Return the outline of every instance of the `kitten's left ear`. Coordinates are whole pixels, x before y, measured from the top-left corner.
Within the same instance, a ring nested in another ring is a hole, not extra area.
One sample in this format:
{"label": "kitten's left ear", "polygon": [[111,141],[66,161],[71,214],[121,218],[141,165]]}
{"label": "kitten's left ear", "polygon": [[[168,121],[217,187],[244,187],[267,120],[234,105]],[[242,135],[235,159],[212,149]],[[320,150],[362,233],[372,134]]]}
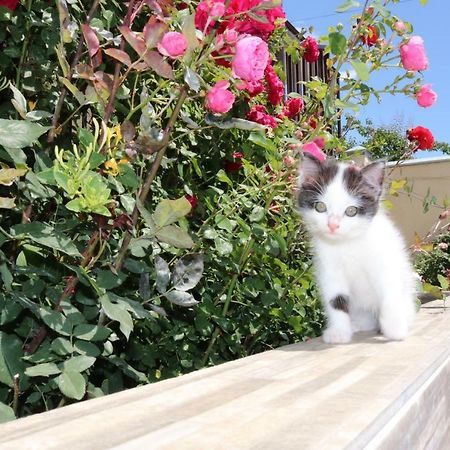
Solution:
{"label": "kitten's left ear", "polygon": [[381,160],[382,161],[377,161],[370,164],[361,169],[361,173],[364,178],[372,185],[381,187],[383,184],[385,172],[385,165],[386,165],[385,161]]}

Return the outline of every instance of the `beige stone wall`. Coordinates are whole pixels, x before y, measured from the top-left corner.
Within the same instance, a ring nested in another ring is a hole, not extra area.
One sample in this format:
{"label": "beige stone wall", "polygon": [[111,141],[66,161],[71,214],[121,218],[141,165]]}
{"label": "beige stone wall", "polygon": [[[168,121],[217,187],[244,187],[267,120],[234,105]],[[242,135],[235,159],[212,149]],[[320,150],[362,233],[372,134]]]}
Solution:
{"label": "beige stone wall", "polygon": [[393,205],[390,214],[394,221],[403,233],[409,244],[413,244],[415,233],[422,237],[425,236],[430,229],[435,224],[441,210],[431,206],[427,213],[423,213],[423,199],[427,194],[429,188],[431,195],[435,196],[440,205],[446,199],[450,204],[450,157],[444,157],[440,158],[434,158],[414,160],[408,161],[393,169],[394,163],[390,163],[387,170],[388,174],[393,168],[390,179],[408,179],[408,185],[412,187],[413,192],[411,196],[401,192],[397,197],[389,196],[388,192],[386,198],[391,201]]}

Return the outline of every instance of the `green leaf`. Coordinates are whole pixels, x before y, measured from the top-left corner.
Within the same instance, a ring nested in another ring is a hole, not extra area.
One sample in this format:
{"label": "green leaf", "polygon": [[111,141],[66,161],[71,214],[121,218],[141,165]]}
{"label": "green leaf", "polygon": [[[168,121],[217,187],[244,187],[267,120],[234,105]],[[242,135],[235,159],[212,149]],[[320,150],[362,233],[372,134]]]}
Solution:
{"label": "green leaf", "polygon": [[4,147],[13,148],[19,148],[28,147],[38,140],[39,137],[52,127],[45,127],[38,124],[26,121],[0,119],[0,145]]}
{"label": "green leaf", "polygon": [[162,228],[156,233],[156,237],[159,241],[164,242],[177,248],[183,248],[188,249],[193,247],[194,243],[192,239],[188,233],[184,230],[177,226],[169,225]]}
{"label": "green leaf", "polygon": [[353,0],[347,0],[334,10],[336,11],[334,12],[340,13],[344,12],[352,8],[358,8],[360,5],[361,4],[357,1]]}
{"label": "green leaf", "polygon": [[175,291],[170,291],[164,294],[164,295],[170,302],[179,306],[186,307],[190,307],[195,305],[199,303],[190,293],[182,291],[174,290]]}
{"label": "green leaf", "polygon": [[72,334],[82,340],[91,341],[103,341],[107,339],[111,332],[108,328],[104,327],[87,324],[81,324],[76,326]]}
{"label": "green leaf", "polygon": [[80,373],[86,370],[90,367],[95,363],[96,359],[95,357],[87,356],[81,355],[83,356],[74,356],[67,360],[63,362],[63,372],[76,372]]}
{"label": "green leaf", "polygon": [[175,288],[180,291],[186,291],[195,287],[202,277],[204,268],[203,259],[203,255],[199,253],[193,253],[185,256],[178,260],[174,268],[172,276],[172,283]]}
{"label": "green leaf", "polygon": [[61,373],[61,371],[55,363],[41,363],[43,364],[38,364],[34,366],[29,367],[25,370],[25,374],[28,376],[33,377],[41,376],[46,377],[57,374]]}
{"label": "green leaf", "polygon": [[81,255],[73,242],[68,237],[57,231],[52,227],[43,223],[37,222],[30,223],[14,225],[9,232],[17,239],[27,238],[35,242],[50,248],[64,253],[70,256],[74,256],[81,257]]}
{"label": "green leaf", "polygon": [[140,372],[135,369],[125,361],[117,356],[111,355],[107,360],[118,367],[122,370],[124,374],[137,381],[141,383],[148,383],[148,378],[144,373]]}
{"label": "green leaf", "polygon": [[447,278],[440,274],[437,275],[437,276],[440,286],[443,290],[448,290],[449,288],[449,282]]}
{"label": "green leaf", "polygon": [[356,112],[359,110],[359,105],[354,103],[348,102],[344,102],[338,99],[336,99],[335,104],[337,108],[346,109],[351,109]]}
{"label": "green leaf", "polygon": [[77,400],[81,400],[85,394],[86,388],[86,383],[84,377],[80,373],[72,371],[64,371],[55,379],[61,392],[66,396]]}
{"label": "green leaf", "polygon": [[153,217],[149,211],[145,208],[141,201],[137,198],[136,201],[136,205],[145,223],[149,229],[153,232],[156,226]]}
{"label": "green leaf", "polygon": [[255,206],[257,207],[254,207],[249,217],[251,222],[259,222],[264,218],[265,214],[265,210],[264,208],[260,206]]}
{"label": "green leaf", "polygon": [[169,225],[175,222],[180,218],[185,216],[191,211],[192,207],[188,200],[184,196],[180,198],[175,200],[163,199],[157,206],[153,215],[153,219],[155,224],[157,228],[161,228],[167,225]]}
{"label": "green leaf", "polygon": [[97,270],[97,286],[102,289],[108,290],[120,286],[124,282],[127,277],[123,272],[114,273],[108,269],[104,270]]}
{"label": "green leaf", "polygon": [[427,6],[426,5],[428,2],[428,0],[420,0],[420,4],[423,6]]}
{"label": "green leaf", "polygon": [[52,341],[51,346],[51,350],[55,353],[59,355],[65,355],[73,352],[73,347],[69,340],[59,337]]}
{"label": "green leaf", "polygon": [[273,152],[275,152],[277,149],[275,144],[263,134],[259,132],[254,132],[249,135],[248,140],[261,147]]}
{"label": "green leaf", "polygon": [[22,342],[17,336],[8,334],[0,331],[0,382],[13,388],[13,382],[15,374],[23,375],[25,369],[25,365],[21,358],[23,357]]}
{"label": "green leaf", "polygon": [[13,93],[14,97],[11,101],[14,107],[19,113],[22,118],[25,119],[27,111],[27,103],[25,98],[19,90],[11,84],[10,83],[10,88]]}
{"label": "green leaf", "polygon": [[331,52],[336,55],[340,55],[344,53],[345,50],[347,45],[347,41],[344,35],[338,32],[333,32],[329,34],[329,41]]}
{"label": "green leaf", "polygon": [[0,423],[3,423],[17,419],[16,418],[13,409],[10,407],[1,402],[0,403]]}
{"label": "green leaf", "polygon": [[128,341],[130,333],[133,329],[133,322],[131,316],[128,312],[124,307],[113,302],[114,298],[114,294],[108,293],[100,297],[101,305],[106,315],[111,319],[119,322],[120,329]]}
{"label": "green leaf", "polygon": [[73,350],[82,355],[94,357],[94,358],[98,357],[101,353],[101,352],[98,346],[87,341],[77,340],[73,345]]}
{"label": "green leaf", "polygon": [[72,329],[72,325],[71,321],[66,318],[61,312],[52,310],[46,307],[41,307],[39,311],[41,317],[45,324],[58,333],[65,336],[70,336]]}
{"label": "green leaf", "polygon": [[184,80],[189,87],[193,90],[198,93],[200,90],[201,86],[201,82],[200,78],[198,74],[188,67],[185,73]]}
{"label": "green leaf", "polygon": [[157,290],[161,293],[166,292],[168,284],[169,284],[171,275],[170,272],[169,267],[166,261],[158,255],[155,258],[156,283]]}
{"label": "green leaf", "polygon": [[0,208],[5,209],[13,209],[15,206],[15,198],[0,197]]}
{"label": "green leaf", "polygon": [[360,61],[352,60],[351,59],[350,63],[356,72],[356,73],[358,77],[361,81],[366,81],[368,80],[370,76],[369,74],[369,70],[366,63]]}
{"label": "green leaf", "polygon": [[85,104],[86,103],[86,99],[84,95],[81,91],[79,91],[77,87],[66,78],[58,76],[59,80],[62,84],[64,84],[67,89],[73,94],[75,98],[81,106]]}
{"label": "green leaf", "polygon": [[6,169],[0,169],[0,184],[5,186],[9,186],[18,178],[19,178],[25,174],[28,170],[29,169],[18,169],[8,168]]}

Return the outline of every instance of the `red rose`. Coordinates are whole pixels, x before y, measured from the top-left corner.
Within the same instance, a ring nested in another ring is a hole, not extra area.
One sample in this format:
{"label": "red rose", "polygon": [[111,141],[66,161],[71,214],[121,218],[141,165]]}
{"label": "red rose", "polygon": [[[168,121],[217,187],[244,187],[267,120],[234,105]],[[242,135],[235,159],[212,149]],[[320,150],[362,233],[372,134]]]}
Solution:
{"label": "red rose", "polygon": [[243,82],[236,85],[237,89],[246,91],[250,98],[252,98],[258,95],[263,92],[265,88],[264,84],[260,81],[243,81]]}
{"label": "red rose", "polygon": [[236,152],[232,153],[233,161],[225,161],[224,165],[225,167],[225,171],[230,172],[236,171],[242,168],[243,165],[241,161],[243,154],[240,152]]}
{"label": "red rose", "polygon": [[301,46],[304,50],[303,57],[307,62],[312,63],[316,62],[320,56],[320,52],[319,47],[317,42],[312,36],[308,36],[301,44]]}
{"label": "red rose", "polygon": [[186,194],[185,197],[187,201],[191,204],[192,209],[196,208],[196,207],[198,203],[198,198],[194,195],[191,196],[191,195]]}
{"label": "red rose", "polygon": [[408,140],[417,142],[418,148],[424,150],[428,149],[432,149],[434,144],[434,137],[430,130],[426,128],[421,126],[416,127],[408,130],[407,135]]}
{"label": "red rose", "polygon": [[265,70],[265,78],[267,85],[267,96],[270,103],[274,106],[278,105],[281,101],[284,95],[284,85],[270,64],[268,64]]}
{"label": "red rose", "polygon": [[300,113],[304,106],[302,98],[298,97],[294,98],[291,98],[287,100],[283,109],[282,114],[284,116],[290,118],[294,118]]}
{"label": "red rose", "polygon": [[6,7],[12,11],[14,11],[16,8],[19,2],[19,0],[0,0],[0,6]]}
{"label": "red rose", "polygon": [[375,45],[378,39],[378,34],[377,30],[374,25],[369,25],[367,28],[367,33],[368,34],[363,37],[364,41],[368,46],[372,46]]}
{"label": "red rose", "polygon": [[266,108],[262,105],[256,105],[251,108],[251,110],[247,113],[246,118],[249,120],[263,125],[268,126],[274,129],[277,125],[276,119],[272,116],[267,113]]}

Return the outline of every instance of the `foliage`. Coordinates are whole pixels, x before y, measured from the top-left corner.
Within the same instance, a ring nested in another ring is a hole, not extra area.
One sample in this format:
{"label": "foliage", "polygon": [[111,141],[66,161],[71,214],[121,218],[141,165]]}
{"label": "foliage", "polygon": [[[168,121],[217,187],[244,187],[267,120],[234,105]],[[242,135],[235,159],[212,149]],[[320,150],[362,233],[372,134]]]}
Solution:
{"label": "foliage", "polygon": [[[282,11],[276,2],[253,2],[248,8],[198,25],[199,1],[167,1],[93,2],[57,0],[56,5],[39,0],[22,2],[15,11],[0,10],[1,70],[0,96],[1,220],[0,237],[0,420],[6,420],[57,407],[71,401],[96,397],[315,336],[321,331],[322,315],[312,279],[310,257],[291,196],[295,182],[295,159],[303,143],[322,138],[327,155],[334,155],[338,140],[332,136],[345,109],[355,110],[380,94],[368,84],[371,74],[398,59],[399,36],[393,27],[396,20],[379,1],[372,11],[364,10],[351,18],[353,29],[347,37],[339,24],[321,39],[329,58],[329,80],[307,80],[303,110],[286,112],[283,99],[268,101],[267,85],[253,98],[249,86],[234,77],[229,66],[234,44],[224,45],[226,27],[252,34],[268,42],[274,65],[270,77],[278,95],[283,64],[274,57],[283,46],[297,62],[305,50],[296,40],[290,41],[282,25]],[[227,115],[214,114],[205,107],[205,97],[219,80],[222,91],[229,89],[235,99]],[[167,31],[183,34],[178,41],[187,45],[180,55],[170,59],[159,52],[158,44]],[[421,78],[407,71],[395,78],[389,88],[412,96]],[[377,27],[380,42],[370,46],[365,43],[369,25]],[[269,123],[256,123],[246,115],[256,105]],[[359,76],[337,82],[339,73],[352,66]],[[381,45],[381,37],[393,37],[389,46]],[[356,3],[352,1],[341,6],[340,12]]]}
{"label": "foliage", "polygon": [[419,252],[415,260],[415,266],[418,273],[427,284],[434,286],[438,286],[445,290],[449,290],[448,284],[450,280],[450,232],[445,232],[433,241],[431,248]]}

